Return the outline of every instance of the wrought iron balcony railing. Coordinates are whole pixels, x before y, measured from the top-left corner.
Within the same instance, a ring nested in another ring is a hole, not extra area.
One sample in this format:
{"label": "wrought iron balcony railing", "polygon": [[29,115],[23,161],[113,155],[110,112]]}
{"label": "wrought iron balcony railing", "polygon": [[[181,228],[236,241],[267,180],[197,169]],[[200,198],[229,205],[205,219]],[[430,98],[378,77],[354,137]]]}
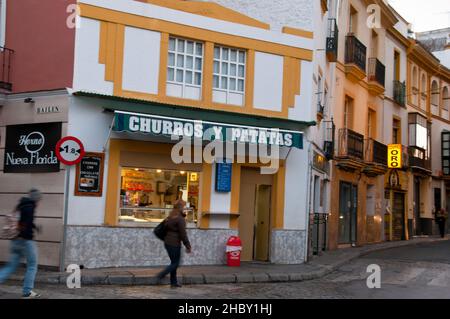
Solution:
{"label": "wrought iron balcony railing", "polygon": [[364,136],[351,130],[346,128],[341,128],[343,129],[339,129],[339,136],[338,140],[339,144],[338,151],[338,157],[351,157],[362,160],[364,159]]}
{"label": "wrought iron balcony railing", "polygon": [[339,33],[337,23],[335,18],[329,19],[328,20],[328,33],[326,41],[326,53],[328,58],[330,62],[335,62],[337,61],[338,51],[338,42],[339,36],[338,38]]}
{"label": "wrought iron balcony railing", "polygon": [[11,73],[11,63],[14,52],[13,50],[7,48],[1,47],[0,48],[0,89],[2,89],[10,91],[12,90]]}
{"label": "wrought iron balcony railing", "polygon": [[375,81],[384,87],[385,85],[385,66],[376,58],[370,58],[369,61],[369,68],[368,73],[369,81]]}
{"label": "wrought iron balcony railing", "polygon": [[366,140],[366,144],[365,161],[369,163],[374,163],[383,165],[387,165],[387,146],[371,138],[367,139]]}
{"label": "wrought iron balcony railing", "polygon": [[402,106],[405,106],[406,96],[406,87],[405,82],[402,82],[394,80],[394,87],[393,85],[394,90],[393,95],[394,101],[398,104]]}
{"label": "wrought iron balcony railing", "polygon": [[352,63],[356,65],[364,72],[366,72],[366,47],[353,35],[348,35],[346,38],[346,50],[345,63],[350,64]]}

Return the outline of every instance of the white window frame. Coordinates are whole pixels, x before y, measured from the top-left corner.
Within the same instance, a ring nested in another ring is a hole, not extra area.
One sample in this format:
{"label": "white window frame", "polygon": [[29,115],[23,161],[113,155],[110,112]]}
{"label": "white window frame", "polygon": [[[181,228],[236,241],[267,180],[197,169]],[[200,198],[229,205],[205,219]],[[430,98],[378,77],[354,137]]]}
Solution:
{"label": "white window frame", "polygon": [[[167,83],[170,84],[182,85],[182,97],[184,98],[186,90],[186,87],[194,87],[200,89],[200,97],[202,93],[203,78],[205,45],[203,42],[186,39],[180,37],[170,36],[169,39],[169,43],[167,55],[167,67],[165,72],[167,72]],[[188,53],[188,43],[193,43],[193,49],[192,53]],[[192,75],[192,83],[186,82],[187,76],[190,72]],[[175,47],[172,51],[170,44],[173,38],[175,41]],[[187,67],[189,58],[192,58],[192,67]],[[179,47],[180,43],[184,43],[183,51],[179,51]],[[171,80],[170,74],[170,70],[174,70],[174,76]],[[182,79],[180,82],[178,79],[179,72],[182,72]],[[201,45],[201,54],[198,54],[198,45]],[[196,81],[196,75],[199,74],[199,85]],[[197,61],[200,60],[200,69],[197,68]],[[174,56],[173,64],[171,64],[171,55]],[[181,57],[183,62],[179,62]]]}
{"label": "white window frame", "polygon": [[[247,54],[246,50],[219,45],[214,45],[213,72],[213,90],[225,92],[227,97],[226,100],[229,105],[229,96],[231,93],[242,95],[244,100],[246,89],[246,78],[247,72],[246,68],[247,64]],[[232,51],[236,52],[236,60],[232,61]],[[233,79],[235,82],[235,89],[231,89],[231,83]],[[237,66],[233,75],[231,70],[233,65]],[[227,70],[226,74],[222,71],[226,65]],[[242,80],[242,90],[239,89],[239,84]],[[226,79],[226,88],[224,88],[223,80]],[[243,67],[243,76],[240,75],[240,71]],[[217,54],[217,50],[219,50],[219,57]],[[224,56],[226,51],[228,56]],[[243,54],[243,59],[241,59],[241,54]]]}
{"label": "white window frame", "polygon": [[5,46],[6,34],[6,1],[8,0],[0,0],[0,47],[4,47]]}

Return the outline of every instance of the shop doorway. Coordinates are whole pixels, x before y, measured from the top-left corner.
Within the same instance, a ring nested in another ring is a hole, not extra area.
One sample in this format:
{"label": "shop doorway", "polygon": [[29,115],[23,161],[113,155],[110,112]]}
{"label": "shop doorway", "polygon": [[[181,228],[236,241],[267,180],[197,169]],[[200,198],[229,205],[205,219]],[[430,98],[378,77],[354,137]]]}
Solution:
{"label": "shop doorway", "polygon": [[346,182],[341,182],[339,192],[339,244],[356,244],[357,238],[357,203],[358,201],[357,186]]}
{"label": "shop doorway", "polygon": [[273,175],[261,175],[259,169],[242,167],[241,172],[241,178],[240,199],[239,208],[240,212],[239,225],[239,235],[242,241],[243,250],[240,258],[244,261],[250,261],[254,260],[261,261],[269,261],[270,234],[271,224],[270,225],[272,196]]}
{"label": "shop doorway", "polygon": [[405,227],[405,193],[394,192],[393,197],[393,222],[392,226],[393,230],[393,240],[406,240]]}
{"label": "shop doorway", "polygon": [[416,177],[414,180],[414,207],[413,234],[417,236],[421,234],[421,230],[420,209],[420,179]]}

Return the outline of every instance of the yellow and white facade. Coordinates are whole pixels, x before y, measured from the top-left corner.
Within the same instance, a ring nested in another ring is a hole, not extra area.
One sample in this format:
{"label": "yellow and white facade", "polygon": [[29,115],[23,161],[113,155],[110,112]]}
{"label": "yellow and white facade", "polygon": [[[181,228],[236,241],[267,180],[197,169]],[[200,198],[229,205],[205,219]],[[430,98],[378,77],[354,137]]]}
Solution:
{"label": "yellow and white facade", "polygon": [[[217,191],[216,173],[219,157],[211,163],[205,161],[176,164],[171,157],[174,142],[160,136],[116,131],[112,124],[117,112],[152,116],[169,121],[204,121],[253,129],[278,129],[303,135],[314,122],[316,115],[312,108],[313,32],[289,27],[273,32],[269,25],[211,2],[180,1],[80,0],[77,22],[74,77],[69,115],[68,134],[79,137],[85,144],[86,151],[105,153],[103,192],[100,197],[74,197],[73,181],[69,185],[66,254],[65,264],[76,263],[91,267],[160,265],[166,263],[163,247],[152,234],[152,228],[170,208],[176,198],[181,197],[190,203],[192,215],[188,215],[189,234],[194,254],[185,256],[186,264],[219,264],[224,261],[226,240],[232,235],[239,235],[243,242],[242,260],[257,260],[281,263],[302,263],[306,258],[308,217],[307,210],[307,191],[308,141],[303,137],[302,147],[281,147],[277,160],[280,168],[272,175],[261,174],[260,167],[266,165],[247,154],[237,153],[244,161],[231,166],[231,189],[227,192]],[[73,170],[71,180],[76,177]]]}

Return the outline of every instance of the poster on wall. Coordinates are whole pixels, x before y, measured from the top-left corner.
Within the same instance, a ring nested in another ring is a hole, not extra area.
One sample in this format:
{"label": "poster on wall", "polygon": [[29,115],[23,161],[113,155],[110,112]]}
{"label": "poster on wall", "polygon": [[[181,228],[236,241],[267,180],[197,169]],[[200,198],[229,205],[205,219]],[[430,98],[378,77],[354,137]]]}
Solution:
{"label": "poster on wall", "polygon": [[217,192],[230,192],[231,190],[232,165],[231,163],[217,163],[216,166],[216,171],[215,188]]}
{"label": "poster on wall", "polygon": [[76,167],[76,175],[75,196],[89,196],[102,197],[103,180],[104,160],[104,153],[97,153],[87,152],[83,157]]}
{"label": "poster on wall", "polygon": [[56,123],[46,123],[30,124],[12,125],[6,126],[5,154],[4,157],[4,173],[36,173],[59,172],[60,168],[60,163],[55,154],[55,147],[61,136],[62,122]]}

